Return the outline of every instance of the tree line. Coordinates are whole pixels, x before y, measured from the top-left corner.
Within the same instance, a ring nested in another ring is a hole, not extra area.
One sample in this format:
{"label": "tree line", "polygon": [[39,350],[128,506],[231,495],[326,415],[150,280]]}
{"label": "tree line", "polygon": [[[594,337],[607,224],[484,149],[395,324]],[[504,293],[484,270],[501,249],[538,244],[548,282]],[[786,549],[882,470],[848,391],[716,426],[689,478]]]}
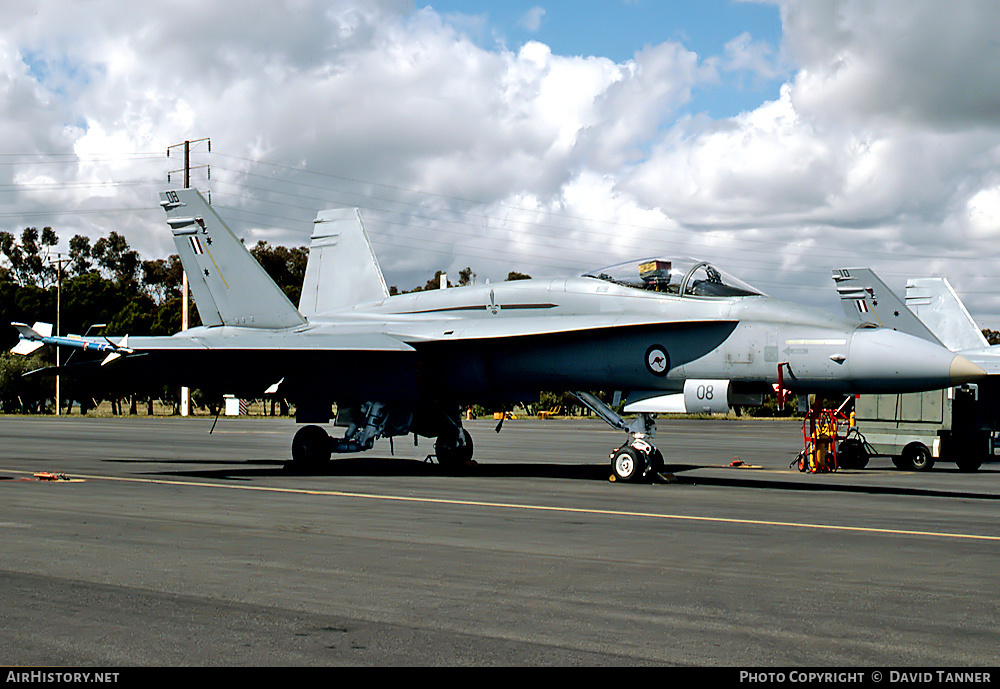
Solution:
{"label": "tree line", "polygon": [[[56,252],[60,239],[52,227],[27,227],[18,235],[0,230],[0,323],[42,321],[56,323],[57,297],[60,302],[60,333],[86,334],[94,324],[104,324],[108,333],[138,335],[170,335],[181,330],[181,289],[183,270],[178,254],[162,259],[144,260],[117,231],[94,241],[77,234],[68,241],[68,253]],[[55,389],[51,377],[22,375],[55,363],[53,348],[47,346],[27,357],[8,352],[18,341],[14,327],[0,327],[0,412],[38,413],[47,411]],[[308,257],[308,247],[271,246],[261,239],[249,251],[295,305],[299,300]],[[70,385],[68,398],[76,400],[83,412],[101,400],[110,400],[115,413],[136,412],[141,402],[151,415],[155,395],[127,395],[91,387],[83,391]],[[537,405],[523,405],[528,415],[545,409],[570,414],[582,410],[576,399],[567,394],[543,392]],[[390,295],[439,289],[443,271],[438,271],[424,284],[400,291],[395,284],[389,288]],[[165,386],[155,397],[179,414],[178,391]],[[193,390],[192,403],[216,413],[222,402]],[[476,275],[469,266],[459,271],[457,286],[475,284]],[[769,399],[763,408],[745,410],[752,415],[777,415]],[[1000,344],[1000,331],[982,330],[990,344]],[[506,280],[531,279],[528,275],[511,270]],[[511,411],[475,406],[477,414]],[[190,326],[200,325],[196,308],[190,309]],[[287,415],[289,406],[281,400],[281,411]],[[599,393],[608,402],[609,393]]]}
{"label": "tree line", "polygon": [[[60,303],[60,333],[86,334],[93,325],[104,324],[104,331],[118,335],[172,335],[181,329],[183,267],[177,253],[162,259],[146,260],[116,231],[91,243],[91,238],[77,234],[67,242],[68,252],[58,252],[59,237],[51,227],[29,227],[17,234],[0,230],[0,323],[7,325],[0,328],[0,412],[44,413],[55,391],[51,376],[22,376],[26,372],[56,364],[53,348],[47,346],[27,357],[8,352],[19,340],[11,322],[56,322],[57,298]],[[261,240],[249,251],[294,305],[299,301],[308,255],[308,247],[273,246]],[[121,413],[124,403],[133,414],[139,404],[145,404],[152,415],[153,395],[130,395],[124,400],[115,392],[99,389],[75,390],[69,385],[69,397],[78,402],[83,411],[101,400],[110,400],[115,411]],[[391,295],[439,288],[442,271],[438,271],[423,285],[407,290],[390,287]],[[164,388],[156,397],[179,413],[178,391]],[[207,399],[196,390],[192,392],[193,403],[215,412],[221,400]],[[458,286],[473,284],[476,277],[470,266],[459,271]],[[196,308],[190,308],[190,327],[201,324]],[[528,279],[527,275],[512,270],[507,280]]]}

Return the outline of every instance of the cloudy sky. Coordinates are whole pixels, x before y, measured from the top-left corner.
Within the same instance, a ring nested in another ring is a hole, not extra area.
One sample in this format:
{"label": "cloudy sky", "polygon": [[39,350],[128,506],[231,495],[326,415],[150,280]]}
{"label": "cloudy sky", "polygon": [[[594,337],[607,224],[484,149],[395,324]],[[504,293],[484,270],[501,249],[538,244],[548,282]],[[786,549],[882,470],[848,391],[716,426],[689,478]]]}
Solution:
{"label": "cloudy sky", "polygon": [[907,276],[947,276],[983,327],[1000,326],[1000,2],[902,0],[777,0],[766,2],[623,0],[459,1],[388,0],[38,1],[5,4],[0,17],[0,229],[53,226],[63,238],[123,233],[147,259],[174,252],[157,193],[180,183],[181,151],[167,146],[208,136],[192,153],[193,186],[209,191],[216,209],[246,241],[306,245],[318,209],[360,206],[388,282],[405,289],[422,283],[437,269],[473,268],[478,280],[502,280],[511,269],[538,277],[572,274],[630,258],[674,254],[709,259],[770,294],[839,311],[829,274],[833,268],[869,265],[900,292]]}

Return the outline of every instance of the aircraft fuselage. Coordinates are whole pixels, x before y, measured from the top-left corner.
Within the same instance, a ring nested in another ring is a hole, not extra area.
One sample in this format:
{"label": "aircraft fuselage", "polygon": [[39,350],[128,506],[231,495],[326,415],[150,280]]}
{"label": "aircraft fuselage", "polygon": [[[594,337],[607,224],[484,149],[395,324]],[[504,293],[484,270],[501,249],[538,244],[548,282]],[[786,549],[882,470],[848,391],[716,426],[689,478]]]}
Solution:
{"label": "aircraft fuselage", "polygon": [[[919,339],[887,329],[867,328],[825,312],[760,295],[720,298],[646,292],[585,277],[554,280],[530,280],[406,294],[311,318],[307,325],[284,330],[263,330],[233,326],[201,327],[167,338],[132,338],[130,344],[155,356],[158,343],[171,339],[171,357],[177,360],[179,341],[189,343],[190,360],[173,365],[177,380],[205,387],[210,382],[229,391],[255,386],[260,391],[284,377],[286,390],[324,389],[324,396],[392,400],[415,400],[426,395],[463,400],[536,398],[540,390],[574,389],[679,391],[688,379],[727,379],[744,392],[766,392],[778,381],[778,364],[785,365],[784,387],[805,392],[903,391],[955,384],[954,355]],[[369,349],[338,352],[320,344],[329,336],[360,342],[366,337],[386,336],[407,346],[408,351]],[[267,374],[254,368],[256,348],[271,349]],[[135,358],[136,367],[148,368],[148,363]]]}

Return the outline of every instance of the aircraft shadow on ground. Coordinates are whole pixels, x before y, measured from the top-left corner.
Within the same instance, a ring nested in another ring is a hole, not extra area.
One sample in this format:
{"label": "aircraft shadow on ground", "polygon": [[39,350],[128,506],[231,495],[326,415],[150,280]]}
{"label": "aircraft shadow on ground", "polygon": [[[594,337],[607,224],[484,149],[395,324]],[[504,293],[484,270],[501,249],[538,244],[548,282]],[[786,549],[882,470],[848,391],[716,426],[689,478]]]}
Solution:
{"label": "aircraft shadow on ground", "polygon": [[221,462],[209,460],[205,462],[189,461],[188,464],[217,465],[224,463],[225,467],[213,468],[170,470],[151,472],[160,475],[236,480],[250,480],[255,478],[289,476],[310,477],[408,477],[438,477],[442,476],[492,478],[551,478],[575,480],[608,480],[611,471],[607,464],[484,463],[454,468],[445,467],[429,461],[388,457],[346,457],[332,460],[317,470],[289,467],[279,460],[250,460]]}
{"label": "aircraft shadow on ground", "polygon": [[[280,477],[450,477],[493,478],[548,478],[583,481],[610,481],[609,464],[498,463],[479,463],[459,468],[447,468],[431,461],[390,457],[346,457],[332,460],[318,470],[307,470],[288,467],[283,460],[267,459],[227,460],[168,460],[170,464],[201,465],[201,469],[173,469],[147,472],[152,475],[237,481],[250,481],[256,478]],[[1000,494],[928,487],[831,482],[818,475],[813,480],[769,478],[760,472],[745,476],[710,476],[694,473],[698,470],[719,469],[718,465],[666,464],[662,475],[646,483],[673,483],[689,486],[705,486],[810,492],[831,492],[878,495],[937,497],[986,500],[1000,500]],[[900,473],[895,469],[872,468],[851,471],[859,476]],[[954,474],[959,471],[935,468],[935,472]],[[156,460],[138,460],[145,464],[163,463]],[[829,476],[843,477],[846,472],[838,472]],[[991,468],[988,473],[998,473]]]}

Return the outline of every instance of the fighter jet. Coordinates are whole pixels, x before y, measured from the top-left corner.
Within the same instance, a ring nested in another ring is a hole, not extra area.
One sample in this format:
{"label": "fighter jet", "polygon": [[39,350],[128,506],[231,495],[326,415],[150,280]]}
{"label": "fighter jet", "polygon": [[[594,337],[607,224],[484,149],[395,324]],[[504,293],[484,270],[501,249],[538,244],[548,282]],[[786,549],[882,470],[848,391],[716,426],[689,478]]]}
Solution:
{"label": "fighter jet", "polygon": [[[376,439],[412,433],[433,439],[437,462],[453,468],[473,459],[473,440],[462,424],[461,410],[471,402],[507,404],[537,400],[541,390],[568,390],[627,437],[611,454],[611,471],[618,480],[637,481],[660,470],[663,456],[652,443],[656,414],[671,411],[726,412],[732,404],[761,403],[764,394],[903,391],[933,389],[978,379],[984,370],[934,342],[769,297],[703,260],[657,257],[623,263],[574,277],[512,281],[390,296],[357,210],[322,211],[316,218],[300,305],[294,307],[197,190],[183,189],[161,193],[161,201],[204,325],[167,337],[76,339],[69,346],[107,346],[101,375],[117,375],[132,383],[180,384],[245,397],[276,393],[296,403],[296,420],[304,425],[292,440],[291,466],[322,466],[334,453],[370,450]],[[638,414],[629,422],[588,390],[623,391],[626,411]],[[31,343],[52,339],[20,323],[21,338]],[[319,425],[332,421],[347,432],[334,439]]]}
{"label": "fighter jet", "polygon": [[[845,315],[864,323],[876,323],[938,343],[982,368],[989,374],[976,382],[947,392],[948,406],[943,408],[940,398],[904,395],[869,404],[865,412],[868,424],[861,423],[866,433],[873,423],[875,444],[893,448],[902,437],[907,443],[900,455],[892,457],[897,467],[915,470],[929,470],[941,455],[954,459],[961,470],[976,470],[982,461],[992,459],[993,437],[1000,428],[1000,345],[990,345],[948,280],[942,277],[908,278],[905,289],[905,303],[869,268],[849,268],[832,271]],[[883,433],[887,422],[902,434]]]}
{"label": "fighter jet", "polygon": [[863,323],[890,328],[939,344],[981,367],[991,376],[1000,375],[1000,346],[990,345],[962,301],[946,278],[940,277],[909,278],[905,286],[905,303],[869,268],[835,269],[832,274],[845,316]]}

